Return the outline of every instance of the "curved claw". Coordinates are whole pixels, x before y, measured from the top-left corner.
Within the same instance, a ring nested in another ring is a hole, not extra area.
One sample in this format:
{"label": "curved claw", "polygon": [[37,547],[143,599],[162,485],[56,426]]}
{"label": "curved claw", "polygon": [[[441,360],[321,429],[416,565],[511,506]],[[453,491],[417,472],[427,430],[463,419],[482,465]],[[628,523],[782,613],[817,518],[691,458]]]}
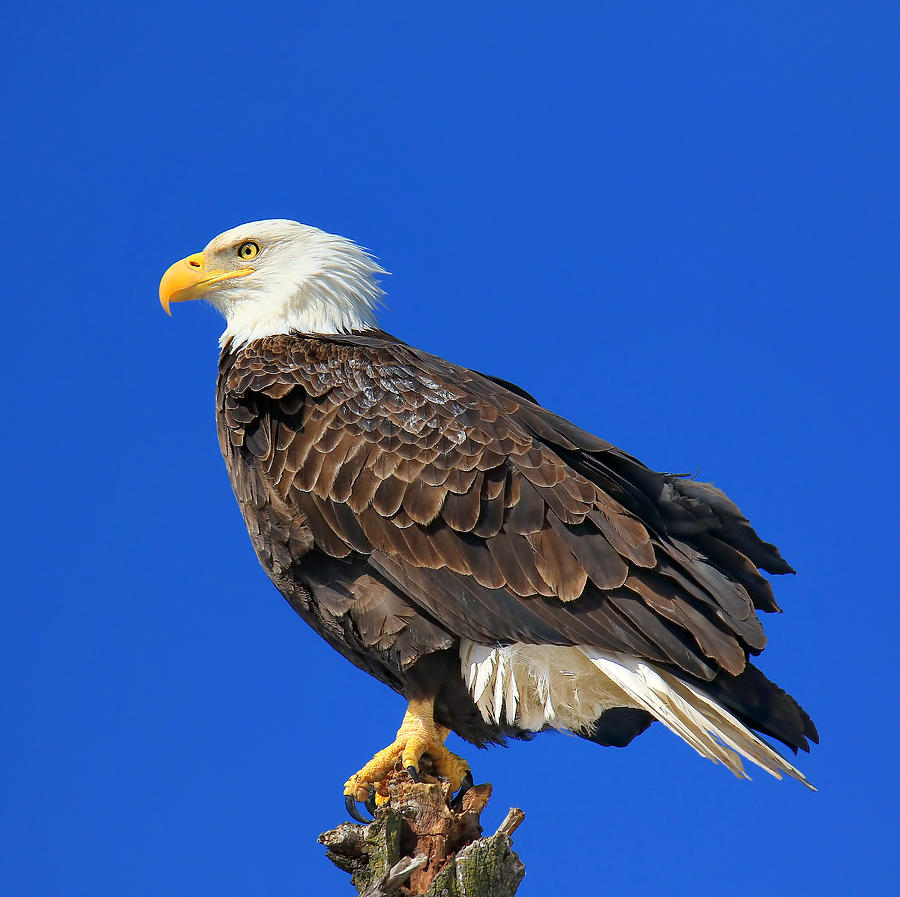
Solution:
{"label": "curved claw", "polygon": [[373,820],[371,819],[367,819],[359,810],[356,805],[356,802],[351,795],[345,795],[345,806],[348,813],[353,819],[363,824],[370,824]]}
{"label": "curved claw", "polygon": [[471,771],[467,771],[464,776],[458,792],[453,798],[449,805],[452,810],[459,811],[462,806],[462,800],[467,791],[471,789],[474,785],[474,781]]}
{"label": "curved claw", "polygon": [[414,766],[407,766],[406,771],[414,783],[420,783],[421,781],[418,771]]}
{"label": "curved claw", "polygon": [[370,814],[375,817],[377,808],[376,801],[376,791],[374,785],[370,785],[365,805]]}

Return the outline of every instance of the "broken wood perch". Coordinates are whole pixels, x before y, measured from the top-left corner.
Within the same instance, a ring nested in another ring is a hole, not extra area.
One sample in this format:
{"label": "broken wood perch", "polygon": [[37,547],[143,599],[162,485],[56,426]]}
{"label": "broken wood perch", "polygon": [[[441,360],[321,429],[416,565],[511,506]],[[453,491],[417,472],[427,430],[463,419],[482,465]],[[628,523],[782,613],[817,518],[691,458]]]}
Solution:
{"label": "broken wood perch", "polygon": [[459,813],[449,808],[450,786],[431,778],[416,784],[404,773],[396,773],[390,803],[378,809],[375,821],[367,826],[346,822],[320,836],[319,840],[326,848],[328,858],[349,874],[360,897],[513,897],[526,870],[511,846],[510,836],[525,817],[521,810],[512,808],[494,835],[482,838],[480,815],[491,795],[490,784],[474,786],[463,797]]}

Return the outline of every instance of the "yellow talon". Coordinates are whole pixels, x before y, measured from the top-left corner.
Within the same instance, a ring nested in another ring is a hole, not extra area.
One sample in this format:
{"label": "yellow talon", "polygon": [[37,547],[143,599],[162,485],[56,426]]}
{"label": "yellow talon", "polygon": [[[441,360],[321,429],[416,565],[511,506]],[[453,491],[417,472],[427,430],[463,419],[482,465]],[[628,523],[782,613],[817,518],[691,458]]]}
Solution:
{"label": "yellow talon", "polygon": [[435,723],[433,717],[433,700],[411,700],[395,741],[386,748],[380,751],[358,772],[345,783],[344,795],[362,803],[368,799],[370,786],[375,788],[375,806],[381,806],[389,800],[388,782],[399,760],[403,769],[419,770],[419,762],[425,753],[433,759],[436,773],[448,779],[454,792],[460,788],[464,778],[469,772],[468,764],[445,747],[444,743],[450,730]]}

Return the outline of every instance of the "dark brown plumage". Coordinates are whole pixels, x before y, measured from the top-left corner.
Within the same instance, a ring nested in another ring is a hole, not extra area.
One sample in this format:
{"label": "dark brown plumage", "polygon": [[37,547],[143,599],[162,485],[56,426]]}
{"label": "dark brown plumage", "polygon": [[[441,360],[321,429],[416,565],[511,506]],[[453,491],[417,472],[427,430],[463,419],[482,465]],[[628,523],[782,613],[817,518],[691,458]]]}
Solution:
{"label": "dark brown plumage", "polygon": [[[219,440],[259,561],[295,610],[347,659],[408,697],[435,697],[437,720],[478,745],[525,733],[508,721],[485,722],[460,676],[460,638],[490,646],[511,644],[579,645],[644,659],[698,687],[752,728],[803,750],[818,736],[807,714],[747,661],[766,646],[755,610],[778,610],[769,585],[757,568],[773,573],[793,572],[774,546],[761,540],[735,505],[714,486],[654,472],[620,450],[544,409],[519,388],[431,356],[378,331],[334,336],[276,335],[253,341],[234,352],[227,343],[220,359],[217,399]],[[646,709],[622,708],[605,712],[584,735],[602,744],[626,744],[652,721]]]}

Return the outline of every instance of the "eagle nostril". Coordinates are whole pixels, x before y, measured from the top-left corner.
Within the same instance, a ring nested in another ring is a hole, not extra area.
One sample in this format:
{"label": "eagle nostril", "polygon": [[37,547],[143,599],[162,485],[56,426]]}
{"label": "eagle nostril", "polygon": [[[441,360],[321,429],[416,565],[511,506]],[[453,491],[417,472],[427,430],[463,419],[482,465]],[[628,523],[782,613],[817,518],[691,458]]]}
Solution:
{"label": "eagle nostril", "polygon": [[195,260],[190,260],[189,265],[196,268],[200,268],[201,267],[201,263],[199,261]]}

